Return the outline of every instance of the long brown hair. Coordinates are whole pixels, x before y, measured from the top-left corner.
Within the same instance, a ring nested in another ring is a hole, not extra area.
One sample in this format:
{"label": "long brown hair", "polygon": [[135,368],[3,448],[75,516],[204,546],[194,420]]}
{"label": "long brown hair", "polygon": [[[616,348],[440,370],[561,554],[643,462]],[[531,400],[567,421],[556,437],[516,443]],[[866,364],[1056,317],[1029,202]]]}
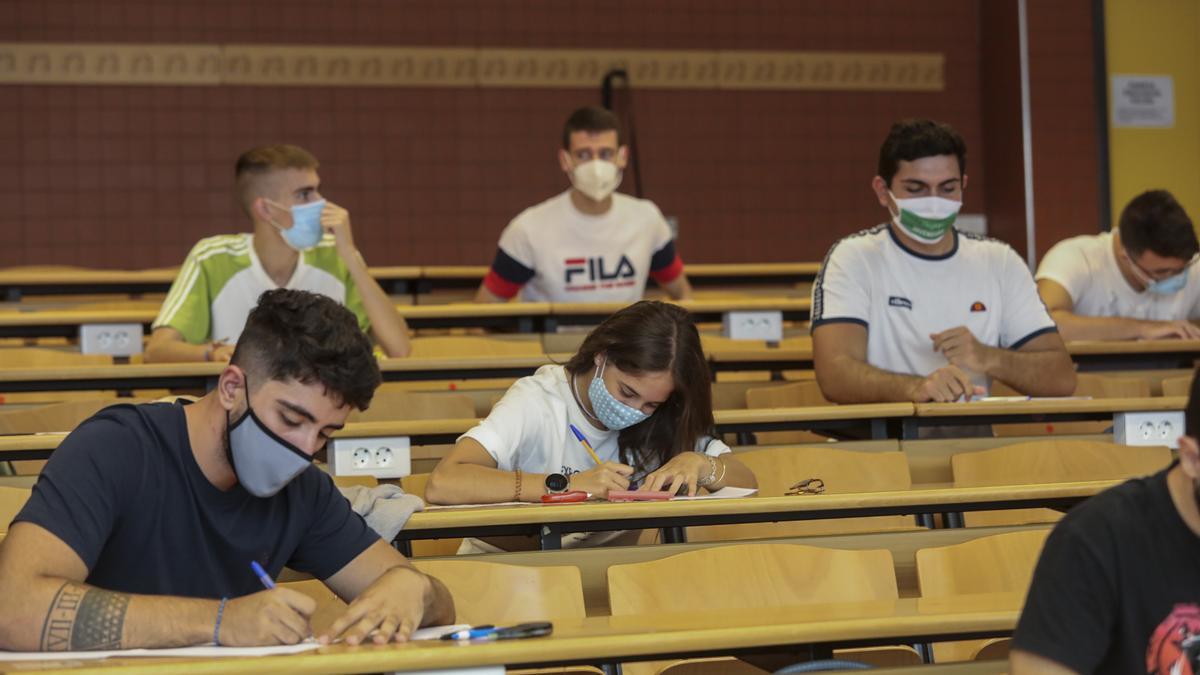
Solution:
{"label": "long brown hair", "polygon": [[711,432],[713,423],[710,370],[703,353],[699,334],[687,311],[675,305],[654,301],[640,301],[613,314],[587,336],[578,351],[564,366],[570,375],[579,375],[596,368],[595,356],[601,353],[621,371],[634,374],[670,371],[675,389],[647,420],[621,431],[619,435],[620,448],[634,452],[637,468],[661,465],[680,452],[693,450],[699,438]]}

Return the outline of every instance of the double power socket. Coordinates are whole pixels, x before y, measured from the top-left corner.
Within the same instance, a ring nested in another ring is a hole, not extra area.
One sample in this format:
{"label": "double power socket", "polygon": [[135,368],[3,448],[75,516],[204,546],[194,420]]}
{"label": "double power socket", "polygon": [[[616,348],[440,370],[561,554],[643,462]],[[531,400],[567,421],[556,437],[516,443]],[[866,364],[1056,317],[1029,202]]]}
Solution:
{"label": "double power socket", "polygon": [[400,478],[411,474],[411,445],[409,437],[372,437],[368,438],[336,438],[332,440],[328,458],[331,473],[336,476],[373,476],[377,478]]}
{"label": "double power socket", "polygon": [[1121,445],[1142,446],[1166,446],[1174,449],[1178,449],[1178,438],[1185,433],[1184,411],[1148,411],[1146,412],[1127,412],[1114,414],[1114,442]]}
{"label": "double power socket", "polygon": [[134,322],[130,324],[85,324],[80,326],[79,333],[80,351],[84,354],[106,354],[119,357],[128,357],[143,352],[143,326]]}

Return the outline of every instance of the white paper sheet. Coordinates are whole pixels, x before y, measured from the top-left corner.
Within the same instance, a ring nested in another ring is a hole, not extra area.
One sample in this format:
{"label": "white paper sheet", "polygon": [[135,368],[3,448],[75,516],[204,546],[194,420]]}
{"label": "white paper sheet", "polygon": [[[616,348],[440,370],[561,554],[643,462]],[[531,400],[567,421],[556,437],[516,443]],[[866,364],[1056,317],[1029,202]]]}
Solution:
{"label": "white paper sheet", "polygon": [[675,496],[672,501],[689,500],[695,500],[718,499],[748,497],[756,494],[758,489],[750,488],[743,488],[728,486],[710,494],[693,496]]}
{"label": "white paper sheet", "polygon": [[[323,646],[311,638],[298,644],[260,647],[233,647],[206,645],[179,648],[114,650],[108,651],[41,652],[13,652],[0,650],[0,661],[48,661],[71,660],[95,660],[117,657],[172,657],[205,658],[253,657],[296,654],[316,649]],[[411,640],[436,640],[446,633],[471,628],[469,624],[446,625],[419,629],[412,634]]]}

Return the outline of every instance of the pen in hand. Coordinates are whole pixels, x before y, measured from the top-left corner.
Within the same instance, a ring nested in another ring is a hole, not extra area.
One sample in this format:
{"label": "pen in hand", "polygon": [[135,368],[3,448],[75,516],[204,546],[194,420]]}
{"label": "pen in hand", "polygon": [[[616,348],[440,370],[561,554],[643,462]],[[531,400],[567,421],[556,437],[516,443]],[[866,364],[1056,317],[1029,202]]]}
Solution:
{"label": "pen in hand", "polygon": [[603,465],[603,463],[586,438],[578,428],[573,424],[569,424],[569,428],[577,439],[589,454],[597,466]]}
{"label": "pen in hand", "polygon": [[252,570],[267,590],[273,590],[277,587],[272,579],[258,562],[252,560],[250,563]]}

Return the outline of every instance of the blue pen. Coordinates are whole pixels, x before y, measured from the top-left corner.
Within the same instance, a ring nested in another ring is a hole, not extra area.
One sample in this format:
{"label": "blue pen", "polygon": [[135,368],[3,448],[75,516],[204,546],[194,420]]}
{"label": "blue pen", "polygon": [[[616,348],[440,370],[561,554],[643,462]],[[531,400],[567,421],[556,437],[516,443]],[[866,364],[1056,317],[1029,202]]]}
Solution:
{"label": "blue pen", "polygon": [[569,428],[577,439],[589,454],[597,466],[602,465],[603,463],[586,438],[578,428],[574,424],[569,424]]}
{"label": "blue pen", "polygon": [[257,561],[252,560],[250,563],[252,570],[259,579],[265,588],[269,590],[274,590],[276,586],[272,579]]}
{"label": "blue pen", "polygon": [[478,639],[490,636],[498,630],[494,625],[487,624],[469,629],[465,629],[445,634],[439,639],[446,640],[469,640]]}

